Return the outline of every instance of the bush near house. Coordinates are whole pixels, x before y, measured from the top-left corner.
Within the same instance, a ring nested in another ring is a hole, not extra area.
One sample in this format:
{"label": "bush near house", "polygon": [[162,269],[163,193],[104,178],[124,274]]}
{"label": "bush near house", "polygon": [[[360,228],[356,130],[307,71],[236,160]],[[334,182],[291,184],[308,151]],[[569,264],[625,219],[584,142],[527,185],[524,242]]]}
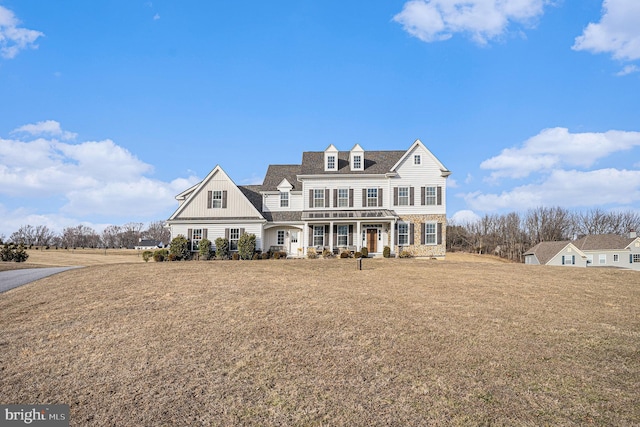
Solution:
{"label": "bush near house", "polygon": [[179,235],[171,241],[169,250],[169,254],[173,256],[175,260],[187,260],[191,258],[190,243],[186,237],[182,235]]}
{"label": "bush near house", "polygon": [[229,255],[229,240],[226,238],[220,237],[215,240],[216,252],[215,252],[217,260],[218,259],[228,259]]}
{"label": "bush near house", "polygon": [[170,252],[166,249],[157,249],[153,254],[153,258],[155,262],[161,262],[165,261],[168,257]]}
{"label": "bush near house", "polygon": [[385,246],[383,249],[383,257],[386,258],[390,258],[390,254],[391,254],[389,246]]}
{"label": "bush near house", "polygon": [[363,247],[361,250],[361,253],[363,258],[367,258],[368,256],[368,249],[367,247]]}
{"label": "bush near house", "polygon": [[205,238],[200,241],[199,248],[199,254],[201,259],[205,260],[209,260],[212,258],[213,254],[211,247],[212,246],[211,241]]}
{"label": "bush near house", "polygon": [[240,236],[238,243],[238,254],[242,260],[248,260],[252,259],[256,246],[256,238],[255,234],[245,233]]}
{"label": "bush near house", "polygon": [[142,257],[145,262],[148,262],[153,256],[153,252],[149,250],[146,250],[142,252]]}

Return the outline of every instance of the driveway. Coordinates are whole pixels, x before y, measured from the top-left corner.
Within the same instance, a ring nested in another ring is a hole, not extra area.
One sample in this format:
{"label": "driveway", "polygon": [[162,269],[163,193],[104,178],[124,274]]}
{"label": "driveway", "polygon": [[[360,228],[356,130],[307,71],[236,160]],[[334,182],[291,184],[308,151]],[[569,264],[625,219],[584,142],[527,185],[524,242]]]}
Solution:
{"label": "driveway", "polygon": [[4,271],[0,272],[0,293],[4,292],[10,289],[21,286],[48,276],[50,276],[70,269],[81,268],[77,266],[73,266],[71,267],[62,267],[42,268],[24,269]]}

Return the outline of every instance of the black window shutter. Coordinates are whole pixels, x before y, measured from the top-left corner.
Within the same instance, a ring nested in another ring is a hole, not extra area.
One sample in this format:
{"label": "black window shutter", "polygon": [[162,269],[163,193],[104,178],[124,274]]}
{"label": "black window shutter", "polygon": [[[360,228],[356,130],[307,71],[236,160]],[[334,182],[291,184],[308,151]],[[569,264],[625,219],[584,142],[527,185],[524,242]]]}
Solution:
{"label": "black window shutter", "polygon": [[222,208],[227,208],[227,194],[228,194],[227,190],[224,190],[222,193]]}
{"label": "black window shutter", "polygon": [[338,205],[338,191],[339,190],[335,189],[333,191],[333,207],[337,207]]}
{"label": "black window shutter", "polygon": [[324,232],[325,230],[323,242],[326,245],[328,245],[329,237],[329,231],[330,227],[329,225],[325,225]]}
{"label": "black window shutter", "polygon": [[566,256],[562,255],[562,259],[561,264],[564,265],[565,263],[565,257]]}
{"label": "black window shutter", "polygon": [[325,189],[325,208],[331,207],[330,206],[330,191],[329,189]]}
{"label": "black window shutter", "polygon": [[364,188],[362,190],[362,207],[366,207],[367,205],[367,190],[368,189]]}
{"label": "black window shutter", "polygon": [[383,190],[384,189],[380,188],[378,190],[378,207],[382,207],[383,205]]}
{"label": "black window shutter", "polygon": [[309,225],[309,239],[308,246],[314,246],[313,235],[313,226],[311,225]]}
{"label": "black window shutter", "polygon": [[409,228],[409,232],[410,236],[409,237],[409,241],[410,245],[414,245],[415,244],[414,233],[414,223],[410,223]]}
{"label": "black window shutter", "polygon": [[410,187],[409,202],[410,206],[414,206],[414,187]]}
{"label": "black window shutter", "polygon": [[207,208],[212,208],[212,191],[208,191],[208,196]]}
{"label": "black window shutter", "polygon": [[349,207],[353,207],[354,205],[354,191],[351,187],[349,190]]}
{"label": "black window shutter", "polygon": [[310,189],[309,192],[309,208],[313,208],[314,206],[314,193],[313,189]]}
{"label": "black window shutter", "polygon": [[395,223],[394,227],[395,233],[395,245],[397,245],[399,244],[398,229],[398,223]]}
{"label": "black window shutter", "polygon": [[353,245],[353,225],[349,225],[349,236],[348,245]]}
{"label": "black window shutter", "polygon": [[575,255],[572,255],[572,265],[575,265]]}
{"label": "black window shutter", "polygon": [[426,200],[425,193],[425,187],[421,187],[421,205],[424,206],[425,204],[425,198]]}
{"label": "black window shutter", "polygon": [[334,225],[333,228],[333,245],[334,247],[337,246],[337,225]]}
{"label": "black window shutter", "polygon": [[441,245],[443,243],[442,234],[443,232],[442,227],[442,223],[438,223],[437,226],[437,244]]}
{"label": "black window shutter", "polygon": [[442,188],[443,187],[439,186],[437,188],[437,205],[442,205]]}
{"label": "black window shutter", "polygon": [[393,190],[393,204],[394,206],[398,206],[398,187],[394,187]]}
{"label": "black window shutter", "polygon": [[425,223],[421,223],[421,243],[423,246],[426,242],[426,225]]}

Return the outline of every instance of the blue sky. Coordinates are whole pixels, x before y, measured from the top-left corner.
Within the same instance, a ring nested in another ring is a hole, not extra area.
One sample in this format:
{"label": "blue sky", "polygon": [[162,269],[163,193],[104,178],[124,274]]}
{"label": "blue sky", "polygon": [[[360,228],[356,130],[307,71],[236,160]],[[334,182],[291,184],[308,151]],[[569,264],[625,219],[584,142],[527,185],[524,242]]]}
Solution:
{"label": "blue sky", "polygon": [[357,142],[366,150],[407,149],[418,138],[453,172],[448,187],[448,216],[459,222],[487,213],[518,212],[541,206],[561,206],[571,210],[604,209],[640,210],[640,3],[636,0],[548,0],[280,1],[82,1],[0,0],[0,235],[8,236],[22,225],[46,225],[57,231],[83,223],[100,231],[107,225],[167,219],[177,206],[174,196],[206,176],[218,163],[238,185],[260,183],[269,164],[299,163],[303,151],[322,151],[330,144],[347,151]]}

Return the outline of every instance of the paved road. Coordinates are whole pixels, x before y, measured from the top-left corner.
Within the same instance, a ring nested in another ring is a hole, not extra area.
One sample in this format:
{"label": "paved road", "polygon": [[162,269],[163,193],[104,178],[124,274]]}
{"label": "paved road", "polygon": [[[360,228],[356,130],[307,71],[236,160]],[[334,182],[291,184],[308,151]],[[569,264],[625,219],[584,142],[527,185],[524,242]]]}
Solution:
{"label": "paved road", "polygon": [[80,267],[53,267],[51,268],[44,268],[22,269],[6,271],[0,272],[0,293],[4,292],[8,290],[40,279],[49,276],[71,269],[78,268]]}

